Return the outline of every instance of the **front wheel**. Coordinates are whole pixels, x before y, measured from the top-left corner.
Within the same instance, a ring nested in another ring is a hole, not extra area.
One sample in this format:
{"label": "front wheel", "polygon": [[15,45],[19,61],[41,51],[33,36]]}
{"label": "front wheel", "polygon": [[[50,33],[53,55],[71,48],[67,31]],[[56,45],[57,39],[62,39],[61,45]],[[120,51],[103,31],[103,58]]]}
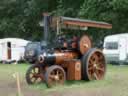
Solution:
{"label": "front wheel", "polygon": [[48,68],[47,69],[45,75],[46,83],[48,87],[52,87],[57,85],[60,84],[58,85],[63,85],[65,81],[65,72],[63,68],[57,65],[53,65]]}
{"label": "front wheel", "polygon": [[41,83],[44,79],[44,74],[43,76],[44,72],[43,74],[43,69],[40,65],[34,64],[31,66],[30,66],[26,73],[26,80],[28,84],[34,84]]}

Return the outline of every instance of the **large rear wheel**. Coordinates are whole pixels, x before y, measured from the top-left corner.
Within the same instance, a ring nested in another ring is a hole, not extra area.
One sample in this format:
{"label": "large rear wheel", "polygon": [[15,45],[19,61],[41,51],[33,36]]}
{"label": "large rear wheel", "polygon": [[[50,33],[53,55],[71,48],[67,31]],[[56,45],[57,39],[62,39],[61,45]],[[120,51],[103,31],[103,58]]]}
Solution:
{"label": "large rear wheel", "polygon": [[95,48],[91,48],[93,49],[89,49],[85,55],[83,56],[82,61],[82,76],[84,80],[90,80],[88,81],[93,80],[100,80],[104,78],[106,70],[106,65],[105,58],[102,52],[99,50]]}

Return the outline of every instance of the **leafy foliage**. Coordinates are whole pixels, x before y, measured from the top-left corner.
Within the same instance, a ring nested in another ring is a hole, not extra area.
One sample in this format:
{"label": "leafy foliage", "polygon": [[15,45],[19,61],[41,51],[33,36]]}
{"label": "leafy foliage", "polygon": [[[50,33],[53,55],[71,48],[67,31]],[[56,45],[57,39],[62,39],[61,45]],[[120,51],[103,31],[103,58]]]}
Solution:
{"label": "leafy foliage", "polygon": [[39,25],[39,23],[42,19],[42,13],[45,12],[50,12],[54,15],[59,15],[71,17],[77,17],[87,19],[105,21],[113,24],[113,29],[111,30],[101,30],[95,29],[93,28],[89,29],[90,35],[93,35],[93,39],[97,40],[99,39],[103,39],[104,36],[108,34],[112,34],[119,33],[127,32],[128,28],[128,13],[127,15],[128,9],[128,0],[76,0],[78,1],[70,0],[23,0],[0,0],[0,36],[1,38],[6,37],[19,37],[31,40],[40,40],[42,39],[43,27],[42,29]]}

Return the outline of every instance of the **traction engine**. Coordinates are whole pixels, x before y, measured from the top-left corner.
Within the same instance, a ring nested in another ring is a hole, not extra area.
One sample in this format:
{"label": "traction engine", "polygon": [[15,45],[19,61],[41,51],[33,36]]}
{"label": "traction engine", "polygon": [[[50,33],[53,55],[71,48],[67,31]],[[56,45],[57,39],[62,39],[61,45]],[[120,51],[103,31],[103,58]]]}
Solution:
{"label": "traction engine", "polygon": [[[106,70],[106,65],[105,58],[101,50],[94,48],[92,48],[92,43],[90,39],[87,35],[84,35],[79,38],[75,37],[69,42],[67,41],[66,40],[62,42],[62,47],[56,48],[57,47],[50,48],[52,49],[47,50],[39,55],[36,61],[36,64],[34,64],[27,70],[26,75],[26,80],[28,84],[32,84],[44,82],[46,83],[48,87],[51,87],[57,84],[64,84],[65,80],[89,80],[87,81],[96,80],[100,80],[104,78]],[[111,24],[100,22],[85,20],[70,18],[65,17],[61,17],[61,25],[62,23],[65,25],[72,25],[84,27],[96,27],[109,29],[112,27]]]}

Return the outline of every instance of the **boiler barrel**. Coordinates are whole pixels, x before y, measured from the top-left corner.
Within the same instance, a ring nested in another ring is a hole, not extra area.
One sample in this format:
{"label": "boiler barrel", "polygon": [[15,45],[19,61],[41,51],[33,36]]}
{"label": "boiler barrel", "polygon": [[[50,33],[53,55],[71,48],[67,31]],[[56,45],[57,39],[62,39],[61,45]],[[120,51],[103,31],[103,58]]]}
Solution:
{"label": "boiler barrel", "polygon": [[68,60],[77,59],[79,57],[79,53],[74,51],[62,51],[64,52],[58,51],[56,51],[52,53],[43,53],[43,54],[39,56],[39,62],[43,64],[51,65],[56,64],[61,64]]}

